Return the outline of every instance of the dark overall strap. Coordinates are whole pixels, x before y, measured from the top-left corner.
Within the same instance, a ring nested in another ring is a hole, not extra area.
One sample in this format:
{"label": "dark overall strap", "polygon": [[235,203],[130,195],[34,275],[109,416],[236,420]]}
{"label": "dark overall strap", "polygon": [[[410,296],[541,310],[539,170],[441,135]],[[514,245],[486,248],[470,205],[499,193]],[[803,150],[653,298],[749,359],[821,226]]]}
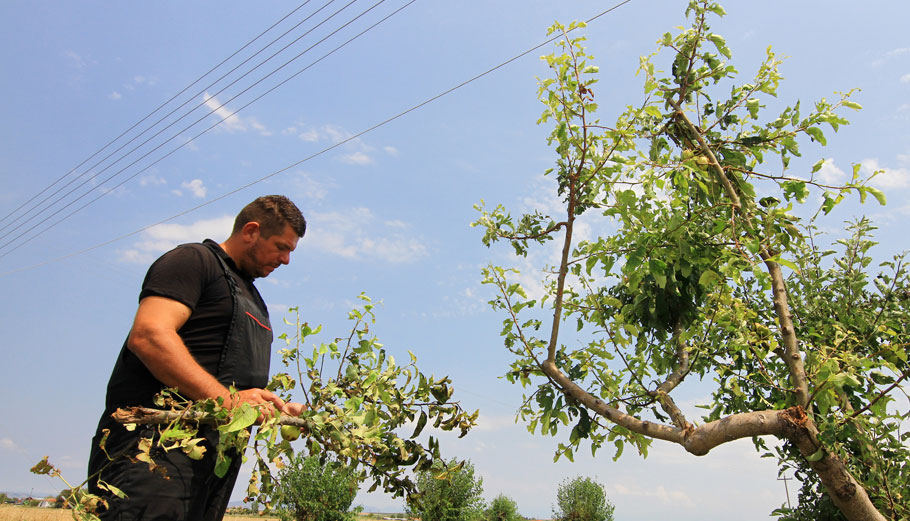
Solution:
{"label": "dark overall strap", "polygon": [[217,372],[215,376],[222,384],[242,389],[267,386],[268,380],[272,333],[268,317],[264,316],[252,297],[262,300],[257,293],[249,295],[240,288],[229,267],[214,246],[206,244],[218,260],[230,287],[233,305],[233,312]]}

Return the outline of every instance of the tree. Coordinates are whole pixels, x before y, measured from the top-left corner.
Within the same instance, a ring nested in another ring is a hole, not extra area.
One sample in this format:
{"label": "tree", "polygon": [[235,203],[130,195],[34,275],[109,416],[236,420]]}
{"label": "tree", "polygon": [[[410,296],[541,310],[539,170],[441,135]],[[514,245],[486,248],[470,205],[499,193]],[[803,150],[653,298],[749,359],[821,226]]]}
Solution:
{"label": "tree", "polygon": [[[565,215],[552,218],[539,212],[514,217],[501,205],[490,212],[478,204],[485,245],[504,239],[523,257],[536,245],[559,239],[561,248],[542,297],[533,300],[513,278],[513,270],[490,265],[483,278],[498,291],[491,305],[504,313],[503,343],[516,356],[506,378],[533,389],[520,410],[530,431],[548,435],[568,431],[556,454],[571,459],[585,439],[595,451],[607,443],[615,445],[617,458],[628,444],[645,456],[653,438],[676,443],[693,455],[704,455],[719,444],[751,437],[760,450],[768,450],[761,436],[773,436],[783,442],[778,454],[783,467],[798,468],[804,483],[817,483],[847,520],[905,518],[908,514],[908,451],[894,398],[910,373],[907,357],[910,286],[903,255],[881,265],[879,275],[870,275],[869,226],[859,224],[853,238],[841,242],[843,256],[835,259],[818,242],[815,225],[851,193],[885,202],[884,194],[868,185],[855,164],[852,179],[838,186],[823,181],[821,159],[802,175],[789,173],[791,158],[800,156],[800,142],[826,143],[823,126],[836,131],[847,122],[842,111],[862,108],[844,92],[833,102],[822,99],[808,109],[796,102],[767,119],[765,115],[781,80],[780,61],[770,48],[752,80],[737,85],[731,52],[722,37],[709,29],[710,17],[725,15],[719,4],[701,0],[688,4],[691,27],[659,39],[659,51],[641,59],[645,102],[626,109],[611,127],[594,119],[596,71],[574,31],[584,24],[554,25],[562,52],[544,57],[555,75],[539,82],[539,96],[545,107],[539,122],[554,125],[549,140],[558,154],[554,174]],[[670,396],[695,380],[715,382],[710,409],[700,424],[693,423]],[[606,230],[599,237],[576,237],[582,222],[587,230]],[[818,211],[802,210],[804,202],[821,200]],[[574,324],[578,335],[569,338],[561,325]],[[658,72],[658,60],[669,72]]]}
{"label": "tree", "polygon": [[280,518],[284,521],[354,521],[357,512],[349,510],[358,492],[358,475],[353,469],[344,466],[329,458],[324,459],[313,455],[307,456],[299,453],[294,455],[288,465],[279,471],[275,503],[278,507]]}
{"label": "tree", "polygon": [[493,499],[485,511],[483,517],[485,521],[522,521],[523,517],[518,512],[516,502],[507,496],[500,494]]}
{"label": "tree", "polygon": [[614,506],[606,498],[606,494],[601,484],[590,478],[578,476],[564,481],[559,485],[557,493],[557,505],[553,513],[555,521],[613,521]]}
{"label": "tree", "polygon": [[479,519],[483,513],[482,478],[475,478],[473,465],[469,462],[464,462],[462,466],[443,474],[445,467],[439,463],[430,469],[421,471],[416,475],[418,495],[407,506],[408,513],[427,521],[474,521]]}

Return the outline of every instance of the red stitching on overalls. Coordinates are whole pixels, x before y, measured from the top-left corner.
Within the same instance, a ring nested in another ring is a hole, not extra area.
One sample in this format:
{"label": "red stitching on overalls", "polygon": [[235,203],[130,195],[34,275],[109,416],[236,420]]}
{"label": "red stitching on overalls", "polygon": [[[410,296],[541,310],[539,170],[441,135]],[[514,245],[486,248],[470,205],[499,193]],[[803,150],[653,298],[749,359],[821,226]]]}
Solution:
{"label": "red stitching on overalls", "polygon": [[270,331],[272,329],[268,327],[263,324],[254,316],[249,312],[247,310],[246,314],[262,327]]}

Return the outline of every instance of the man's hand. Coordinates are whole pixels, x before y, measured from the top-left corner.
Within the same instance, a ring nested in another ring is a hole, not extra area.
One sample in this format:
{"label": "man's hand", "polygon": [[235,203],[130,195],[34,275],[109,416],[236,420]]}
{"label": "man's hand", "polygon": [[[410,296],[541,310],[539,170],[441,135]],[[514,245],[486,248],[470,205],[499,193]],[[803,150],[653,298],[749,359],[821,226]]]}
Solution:
{"label": "man's hand", "polygon": [[299,416],[303,411],[307,409],[306,405],[301,403],[291,402],[285,403],[284,413],[291,416]]}
{"label": "man's hand", "polygon": [[261,422],[266,417],[274,416],[285,411],[287,404],[278,396],[270,391],[258,388],[245,390],[239,391],[230,396],[229,400],[224,401],[232,408],[236,408],[244,403],[248,403],[258,409],[260,413],[259,421]]}
{"label": "man's hand", "polygon": [[291,416],[299,416],[306,408],[305,404],[293,402],[285,402],[277,395],[267,390],[256,388],[237,392],[233,395],[229,403],[231,408],[239,407],[242,403],[247,403],[257,408],[260,412],[260,422],[266,417],[282,413]]}

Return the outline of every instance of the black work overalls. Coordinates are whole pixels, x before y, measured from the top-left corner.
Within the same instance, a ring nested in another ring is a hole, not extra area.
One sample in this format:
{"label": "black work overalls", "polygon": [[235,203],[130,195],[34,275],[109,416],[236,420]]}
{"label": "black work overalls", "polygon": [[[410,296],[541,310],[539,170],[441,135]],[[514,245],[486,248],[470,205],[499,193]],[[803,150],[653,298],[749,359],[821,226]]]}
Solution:
{"label": "black work overalls", "polygon": [[[103,520],[142,521],[212,521],[221,520],[230,498],[241,464],[240,454],[234,454],[230,468],[224,477],[218,478],[214,473],[218,432],[210,428],[201,428],[199,434],[210,440],[202,460],[191,460],[178,450],[165,451],[153,448],[152,455],[156,463],[166,469],[167,480],[156,472],[150,472],[147,465],[122,457],[103,471],[101,478],[123,490],[129,497],[125,500],[116,499],[98,490],[96,478],[89,481],[90,492],[109,498],[110,508],[99,516]],[[239,275],[230,268],[222,257],[223,251],[216,243],[189,245],[207,250],[217,258],[231,293],[233,311],[223,350],[217,367],[203,367],[226,386],[233,386],[239,390],[265,387],[268,382],[269,365],[272,337],[269,320],[260,296],[253,286],[250,292]],[[156,426],[137,427],[137,431],[108,441],[108,454],[113,454],[136,443],[139,437],[154,437]],[[99,440],[97,435],[93,442],[91,470],[101,466],[106,459],[96,446]]]}

